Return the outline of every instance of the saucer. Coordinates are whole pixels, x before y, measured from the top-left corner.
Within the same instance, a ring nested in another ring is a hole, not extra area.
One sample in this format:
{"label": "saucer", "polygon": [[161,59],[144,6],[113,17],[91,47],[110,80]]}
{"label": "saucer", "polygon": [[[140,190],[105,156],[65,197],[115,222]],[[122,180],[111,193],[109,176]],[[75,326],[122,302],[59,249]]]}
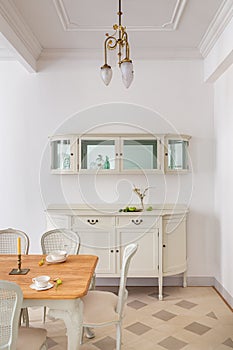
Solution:
{"label": "saucer", "polygon": [[46,256],[46,260],[47,262],[52,264],[61,263],[66,261],[67,257],[65,257],[55,260],[51,258],[51,255],[47,255],[49,256]]}
{"label": "saucer", "polygon": [[30,285],[30,288],[35,290],[40,291],[47,290],[53,287],[55,285],[52,283],[48,282],[48,285],[45,287],[37,287],[34,283]]}

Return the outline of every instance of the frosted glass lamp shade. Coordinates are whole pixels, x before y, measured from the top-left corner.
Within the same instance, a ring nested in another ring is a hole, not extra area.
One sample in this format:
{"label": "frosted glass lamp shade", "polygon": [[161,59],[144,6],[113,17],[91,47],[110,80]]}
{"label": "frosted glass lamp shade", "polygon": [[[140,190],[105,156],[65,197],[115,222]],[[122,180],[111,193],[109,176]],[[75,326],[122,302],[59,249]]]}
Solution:
{"label": "frosted glass lamp shade", "polygon": [[130,86],[133,80],[134,75],[133,74],[133,66],[132,61],[123,61],[121,64],[122,79],[124,84],[126,87],[127,89]]}
{"label": "frosted glass lamp shade", "polygon": [[101,77],[106,86],[109,85],[110,82],[112,77],[112,71],[111,66],[110,66],[106,64],[104,64],[101,68]]}

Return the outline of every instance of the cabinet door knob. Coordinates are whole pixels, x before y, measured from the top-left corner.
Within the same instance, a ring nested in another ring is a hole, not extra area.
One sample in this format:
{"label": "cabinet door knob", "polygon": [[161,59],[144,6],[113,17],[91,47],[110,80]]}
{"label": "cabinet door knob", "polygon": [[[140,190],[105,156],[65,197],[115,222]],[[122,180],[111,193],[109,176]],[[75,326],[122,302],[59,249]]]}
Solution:
{"label": "cabinet door knob", "polygon": [[73,153],[70,153],[70,156],[73,156]]}
{"label": "cabinet door knob", "polygon": [[90,219],[92,220],[88,219],[87,222],[92,225],[96,225],[94,224],[98,223],[98,219]]}
{"label": "cabinet door knob", "polygon": [[163,244],[164,249],[166,246],[166,244]]}
{"label": "cabinet door knob", "polygon": [[116,253],[119,253],[119,249],[118,250],[117,248]]}
{"label": "cabinet door knob", "polygon": [[132,219],[132,223],[134,223],[136,225],[140,225],[143,221],[141,218],[140,220],[136,219],[137,220]]}
{"label": "cabinet door knob", "polygon": [[110,250],[111,253],[115,252],[113,251],[115,250]]}

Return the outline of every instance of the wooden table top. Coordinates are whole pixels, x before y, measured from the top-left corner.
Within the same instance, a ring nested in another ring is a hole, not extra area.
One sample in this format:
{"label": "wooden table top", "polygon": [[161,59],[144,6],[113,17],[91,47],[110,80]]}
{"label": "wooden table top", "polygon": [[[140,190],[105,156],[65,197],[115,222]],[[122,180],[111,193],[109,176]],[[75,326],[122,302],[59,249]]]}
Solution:
{"label": "wooden table top", "polygon": [[[90,283],[97,264],[98,258],[97,256],[89,255],[69,255],[64,263],[49,264],[45,261],[44,265],[39,266],[39,261],[47,255],[22,255],[22,269],[26,268],[30,268],[30,271],[25,275],[9,275],[9,273],[13,268],[17,268],[17,255],[0,255],[0,279],[14,282],[20,285],[25,299],[72,299],[79,298],[87,294]],[[47,275],[51,277],[51,283],[54,283],[54,287],[45,291],[37,291],[30,288],[33,278],[40,275]],[[55,288],[56,283],[52,281],[57,278],[62,279],[62,284]]]}

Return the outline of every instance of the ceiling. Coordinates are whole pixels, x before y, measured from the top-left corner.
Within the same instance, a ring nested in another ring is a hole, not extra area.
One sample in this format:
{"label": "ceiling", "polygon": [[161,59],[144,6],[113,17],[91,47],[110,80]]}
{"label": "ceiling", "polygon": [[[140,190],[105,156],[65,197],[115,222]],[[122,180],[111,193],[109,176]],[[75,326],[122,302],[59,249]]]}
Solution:
{"label": "ceiling", "polygon": [[[28,0],[0,0],[0,57],[7,59],[18,58],[30,71],[36,71],[37,60],[44,57],[60,55],[69,55],[82,56],[84,51],[90,58],[102,54],[103,43],[106,32],[112,33],[112,25],[118,22],[118,0]],[[206,56],[231,18],[233,11],[233,0],[122,0],[122,24],[127,27],[132,56],[138,58],[202,58]]]}

